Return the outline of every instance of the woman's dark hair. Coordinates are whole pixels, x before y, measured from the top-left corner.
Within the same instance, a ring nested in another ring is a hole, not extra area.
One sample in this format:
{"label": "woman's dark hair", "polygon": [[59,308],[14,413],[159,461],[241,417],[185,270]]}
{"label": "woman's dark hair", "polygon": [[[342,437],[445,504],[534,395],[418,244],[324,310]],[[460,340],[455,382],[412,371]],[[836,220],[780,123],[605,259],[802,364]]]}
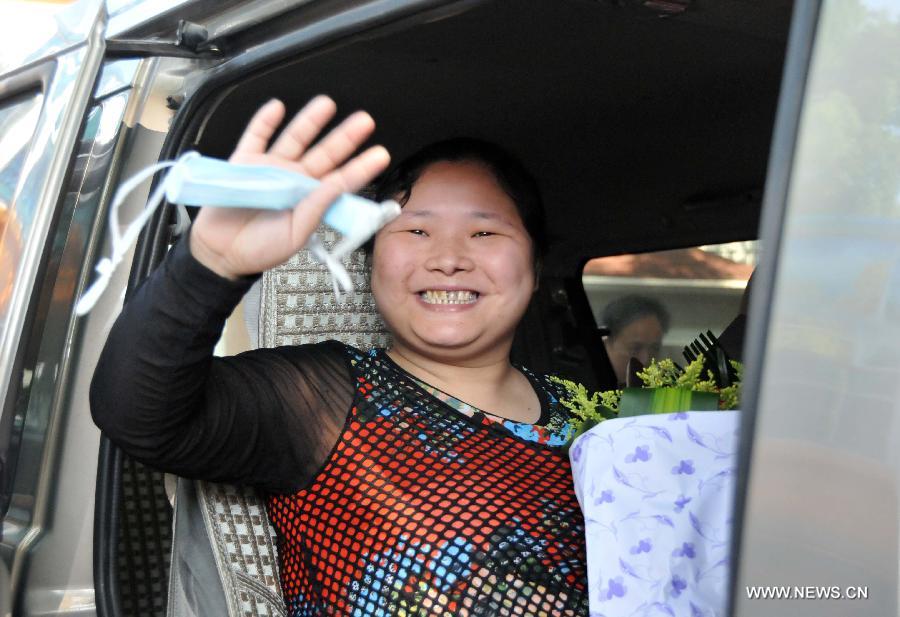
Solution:
{"label": "woman's dark hair", "polygon": [[631,323],[646,316],[653,316],[658,320],[663,331],[667,333],[670,323],[670,315],[668,311],[660,302],[655,299],[633,293],[614,300],[607,304],[602,313],[602,324],[609,332],[609,336],[613,338],[620,334],[623,329]]}
{"label": "woman's dark hair", "polygon": [[[430,144],[404,160],[377,181],[369,192],[376,201],[395,199],[403,206],[409,200],[413,187],[423,173],[430,165],[443,161],[469,161],[481,164],[487,168],[514,203],[525,228],[531,239],[536,271],[546,251],[547,246],[543,206],[537,182],[517,159],[498,145],[475,138],[461,137]],[[371,242],[366,249],[371,251]]]}

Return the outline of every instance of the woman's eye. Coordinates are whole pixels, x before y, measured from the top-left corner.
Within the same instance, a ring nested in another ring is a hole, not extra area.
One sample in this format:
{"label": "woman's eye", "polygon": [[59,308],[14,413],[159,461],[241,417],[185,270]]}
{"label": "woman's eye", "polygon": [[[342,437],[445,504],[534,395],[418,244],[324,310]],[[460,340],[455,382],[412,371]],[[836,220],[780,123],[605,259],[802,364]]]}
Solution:
{"label": "woman's eye", "polygon": [[409,229],[411,230],[406,230],[411,234],[424,236],[427,235],[425,231],[420,229]]}
{"label": "woman's eye", "polygon": [[481,231],[474,234],[473,233],[473,237],[486,237],[494,235],[494,233],[493,232],[485,231]]}

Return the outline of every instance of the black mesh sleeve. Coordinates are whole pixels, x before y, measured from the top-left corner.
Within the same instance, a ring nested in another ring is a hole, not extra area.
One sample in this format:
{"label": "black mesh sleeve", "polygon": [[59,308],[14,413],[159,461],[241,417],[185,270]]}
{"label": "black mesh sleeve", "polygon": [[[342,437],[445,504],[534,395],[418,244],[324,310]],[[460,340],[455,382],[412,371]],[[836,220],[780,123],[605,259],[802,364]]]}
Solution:
{"label": "black mesh sleeve", "polygon": [[228,358],[214,358],[213,350],[227,318],[254,280],[250,278],[232,283],[203,267],[191,256],[186,240],[179,243],[127,303],[111,331],[96,368],[89,394],[94,421],[124,452],[153,467],[186,477],[250,484],[271,492],[290,492],[306,484],[328,456],[339,435],[352,402],[353,388],[345,346],[335,341],[311,345],[256,350]]}

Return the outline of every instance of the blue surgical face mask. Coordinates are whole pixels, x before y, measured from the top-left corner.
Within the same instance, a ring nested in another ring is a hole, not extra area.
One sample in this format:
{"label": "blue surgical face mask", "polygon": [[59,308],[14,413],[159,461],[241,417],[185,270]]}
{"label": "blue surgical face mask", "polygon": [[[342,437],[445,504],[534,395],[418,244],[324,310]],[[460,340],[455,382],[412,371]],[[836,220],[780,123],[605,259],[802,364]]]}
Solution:
{"label": "blue surgical face mask", "polygon": [[[164,196],[171,203],[179,205],[177,232],[185,232],[189,224],[185,206],[257,208],[279,210],[292,208],[320,185],[317,180],[292,171],[268,166],[234,164],[223,160],[202,156],[196,152],[187,152],[176,161],[163,162],[148,168],[123,183],[117,192],[110,208],[110,230],[112,241],[112,256],[101,260],[95,267],[100,276],[83,295],[76,306],[76,313],[81,316],[89,312],[107,285],[112,273]],[[323,217],[324,222],[342,234],[342,238],[329,253],[314,234],[305,246],[331,273],[336,297],[353,290],[351,279],[341,263],[342,258],[366,242],[384,225],[400,213],[400,205],[393,201],[378,203],[355,195],[344,193],[334,202]],[[145,209],[129,226],[123,235],[119,233],[118,210],[125,197],[139,185],[158,171],[171,168],[151,196]]]}

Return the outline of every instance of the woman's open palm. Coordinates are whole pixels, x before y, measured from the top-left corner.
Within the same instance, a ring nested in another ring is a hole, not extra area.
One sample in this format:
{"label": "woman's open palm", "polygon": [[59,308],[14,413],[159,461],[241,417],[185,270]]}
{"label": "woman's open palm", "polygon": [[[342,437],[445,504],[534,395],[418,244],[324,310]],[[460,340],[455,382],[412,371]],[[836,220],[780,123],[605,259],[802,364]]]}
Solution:
{"label": "woman's open palm", "polygon": [[357,156],[352,156],[374,130],[374,121],[366,112],[357,112],[349,116],[315,145],[314,140],[337,112],[335,103],[327,96],[317,96],[298,112],[274,142],[269,144],[285,116],[285,106],[278,100],[269,101],[256,112],[248,124],[229,160],[234,163],[276,166],[322,180],[320,186],[292,209],[281,211],[206,207],[202,209],[193,224],[191,232],[191,251],[198,260],[219,275],[231,278],[257,273],[282,263],[304,246],[330,205],[341,193],[359,191],[385,169],[390,161],[387,150],[380,146],[371,147]]}

